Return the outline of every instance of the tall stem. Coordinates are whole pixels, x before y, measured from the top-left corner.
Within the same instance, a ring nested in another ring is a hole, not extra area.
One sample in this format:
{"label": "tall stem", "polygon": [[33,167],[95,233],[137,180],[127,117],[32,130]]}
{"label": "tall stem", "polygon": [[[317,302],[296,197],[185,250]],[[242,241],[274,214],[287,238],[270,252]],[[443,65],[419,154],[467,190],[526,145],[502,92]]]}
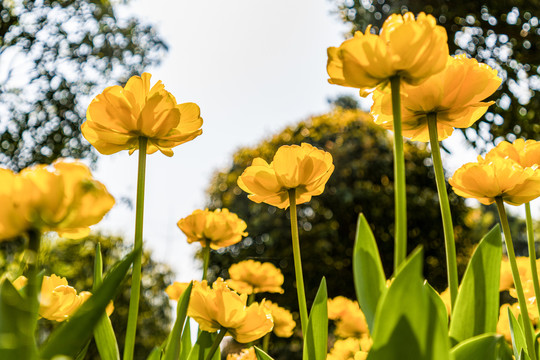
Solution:
{"label": "tall stem", "polygon": [[537,269],[536,262],[536,253],[534,236],[533,231],[532,215],[531,214],[530,202],[525,203],[526,214],[527,234],[529,255],[531,270],[532,278],[534,289],[537,307],[540,314],[540,287]]}
{"label": "tall stem", "polygon": [[218,333],[210,350],[206,358],[206,360],[211,360],[219,346],[222,340],[227,332],[227,328],[221,327]]}
{"label": "tall stem", "polygon": [[203,272],[202,281],[207,280],[207,272],[209,264],[210,250],[210,240],[205,240],[205,245],[203,248]]}
{"label": "tall stem", "polygon": [[[130,300],[128,318],[125,341],[124,354],[123,360],[132,360],[134,353],[136,330],[139,305],[142,259],[142,251],[139,251],[134,261],[133,266]],[[142,249],[143,233],[144,197],[146,159],[147,141],[147,137],[139,137],[139,151],[136,212],[134,249]]]}
{"label": "tall stem", "polygon": [[270,343],[270,339],[272,332],[270,332],[266,334],[263,339],[263,345],[262,343],[263,348],[262,348],[265,353],[268,353],[269,343]]}
{"label": "tall stem", "polygon": [[306,299],[305,294],[301,259],[300,246],[298,232],[296,201],[296,189],[289,189],[290,213],[291,231],[293,252],[295,271],[296,283],[300,315],[302,332],[305,336],[308,322],[308,316]]}
{"label": "tall stem", "polygon": [[535,349],[535,337],[532,333],[532,327],[527,308],[527,303],[525,298],[517,264],[515,256],[514,248],[509,225],[504,206],[503,200],[500,196],[495,198],[504,235],[509,260],[515,287],[518,297],[518,301],[523,321],[523,325],[525,334],[528,353],[530,359],[537,359]]}
{"label": "tall stem", "polygon": [[402,132],[401,113],[400,88],[400,80],[399,76],[395,76],[390,79],[391,84],[394,137],[394,178],[395,212],[395,237],[394,272],[405,259],[407,251],[407,228],[406,197],[405,166]]}
{"label": "tall stem", "polygon": [[432,158],[436,181],[442,218],[445,243],[447,267],[447,273],[451,302],[451,308],[453,311],[458,291],[458,276],[454,232],[445,179],[438,138],[437,127],[437,113],[431,113],[427,115],[430,142]]}

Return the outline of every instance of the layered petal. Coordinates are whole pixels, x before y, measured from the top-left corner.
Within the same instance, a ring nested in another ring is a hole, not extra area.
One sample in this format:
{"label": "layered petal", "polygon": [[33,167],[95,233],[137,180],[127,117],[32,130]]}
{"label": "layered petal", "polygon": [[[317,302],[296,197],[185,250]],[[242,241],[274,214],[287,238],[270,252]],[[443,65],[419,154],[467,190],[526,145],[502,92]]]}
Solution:
{"label": "layered petal", "polygon": [[276,268],[273,264],[267,262],[263,263],[252,260],[247,260],[231,265],[228,271],[231,279],[226,281],[227,285],[241,294],[251,294],[264,292],[283,293],[282,285],[284,281],[284,277],[280,269]]}

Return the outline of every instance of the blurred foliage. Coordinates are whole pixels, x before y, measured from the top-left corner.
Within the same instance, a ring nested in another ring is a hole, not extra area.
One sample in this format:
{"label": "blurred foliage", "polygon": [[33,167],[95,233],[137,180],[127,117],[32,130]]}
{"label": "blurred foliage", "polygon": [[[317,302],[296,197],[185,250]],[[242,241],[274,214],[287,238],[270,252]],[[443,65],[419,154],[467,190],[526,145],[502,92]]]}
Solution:
{"label": "blurred foliage", "polygon": [[149,67],[158,64],[167,48],[154,29],[135,18],[117,17],[114,2],[99,0],[0,0],[0,162],[16,171],[34,163],[50,163],[59,157],[94,158],[90,145],[81,137],[80,126],[85,116],[85,106],[98,89],[126,81],[131,75],[139,74]]}
{"label": "blurred foliage", "polygon": [[[95,234],[81,240],[71,240],[48,236],[43,237],[41,253],[41,265],[45,275],[56,274],[67,278],[69,285],[73,287],[79,292],[85,290],[92,291],[95,248],[96,244],[100,242],[104,264],[104,273],[126,254],[130,251],[131,247],[123,244],[122,238]],[[136,338],[135,359],[144,360],[153,348],[161,345],[168,335],[172,322],[172,315],[169,299],[164,290],[174,280],[174,274],[168,266],[152,260],[150,252],[145,250],[142,261],[142,279],[140,305]],[[121,353],[123,353],[123,347],[129,306],[131,275],[124,282],[114,301],[115,310],[110,318],[114,328]],[[0,270],[4,273],[9,273],[12,280],[22,272],[19,263],[22,258],[23,240],[19,239],[12,242],[0,242]],[[41,319],[39,323],[38,341],[43,342],[51,331],[62,323]],[[93,340],[85,359],[90,360],[97,360],[101,359]]]}
{"label": "blurred foliage", "polygon": [[503,81],[502,87],[490,98],[496,101],[496,105],[491,107],[484,117],[471,128],[462,131],[472,145],[483,151],[487,145],[503,140],[512,141],[518,137],[540,140],[540,125],[537,119],[540,112],[540,77],[538,72],[540,61],[540,0],[529,1],[517,0],[510,1],[490,0],[480,2],[476,1],[426,0],[421,1],[405,0],[394,1],[384,0],[337,0],[336,5],[341,18],[352,25],[351,33],[357,30],[365,31],[368,24],[373,24],[373,30],[378,32],[383,22],[390,14],[411,11],[416,14],[422,11],[433,15],[447,30],[451,54],[464,53],[495,68]]}
{"label": "blurred foliage", "polygon": [[[378,243],[386,275],[391,276],[393,260],[394,209],[392,140],[388,132],[374,125],[367,114],[358,110],[345,110],[336,107],[332,112],[312,118],[286,129],[272,138],[252,148],[242,148],[234,154],[232,166],[216,174],[209,189],[209,208],[228,208],[248,223],[249,236],[238,244],[211,253],[210,279],[220,276],[227,278],[227,269],[231,264],[248,258],[271,262],[282,270],[285,276],[284,295],[265,295],[282,306],[297,311],[297,305],[291,242],[289,212],[264,204],[257,204],[247,199],[247,195],[236,185],[237,178],[256,156],[271,161],[276,150],[282,145],[306,142],[330,152],[334,158],[335,170],[322,195],[313,198],[309,203],[300,205],[298,209],[301,249],[308,307],[313,299],[322,275],[327,277],[329,298],[340,294],[355,300],[351,260],[358,214],[363,212],[371,226]],[[446,265],[442,225],[434,176],[429,152],[425,148],[425,144],[406,142],[406,161],[409,252],[421,243],[425,250],[425,276],[438,291],[446,289]],[[484,234],[476,231],[476,222],[468,218],[469,210],[462,199],[450,191],[450,199],[456,235],[459,269],[462,274],[474,245]],[[276,359],[299,359],[300,343],[297,339],[275,342],[271,355],[281,354]],[[296,356],[287,352],[296,350]]]}

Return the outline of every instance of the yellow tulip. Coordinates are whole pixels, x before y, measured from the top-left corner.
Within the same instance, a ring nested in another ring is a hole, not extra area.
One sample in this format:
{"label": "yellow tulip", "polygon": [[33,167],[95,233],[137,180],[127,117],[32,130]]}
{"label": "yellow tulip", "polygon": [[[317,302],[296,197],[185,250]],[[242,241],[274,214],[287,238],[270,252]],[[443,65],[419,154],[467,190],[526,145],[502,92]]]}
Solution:
{"label": "yellow tulip", "polygon": [[189,283],[184,282],[182,283],[178,282],[174,282],[174,283],[168,286],[165,291],[168,295],[170,299],[171,300],[178,301],[183,293],[189,285]]}
{"label": "yellow tulip", "polygon": [[249,234],[244,231],[248,225],[235,214],[226,209],[217,209],[213,211],[206,209],[204,210],[196,210],[190,215],[178,221],[177,225],[180,229],[187,237],[188,243],[199,242],[205,247],[209,244],[210,248],[214,250],[236,244],[241,241],[243,237]]}
{"label": "yellow tulip", "polygon": [[540,142],[533,140],[516,139],[512,144],[506,141],[501,142],[486,155],[486,159],[489,159],[493,157],[508,157],[518,163],[523,167],[529,167],[540,166]]}
{"label": "yellow tulip", "polygon": [[237,341],[241,343],[248,343],[258,339],[271,331],[273,327],[272,316],[265,306],[264,301],[260,304],[255,302],[246,308],[247,294],[239,295],[227,287],[223,279],[219,278],[209,287],[206,280],[199,282],[195,281],[193,287],[189,305],[187,315],[198,322],[201,330],[209,332],[216,332],[222,328],[227,329],[227,334],[231,335]]}
{"label": "yellow tulip", "polygon": [[[330,352],[327,356],[327,360],[347,360],[366,359],[363,356],[364,351],[360,351],[361,347],[360,340],[357,338],[350,337],[345,339],[336,340]],[[357,358],[357,353],[360,353]]]}
{"label": "yellow tulip", "polygon": [[324,190],[325,185],[334,169],[331,154],[306,143],[300,145],[281,146],[274,156],[273,161],[269,164],[261,158],[254,159],[252,165],[245,169],[237,182],[240,188],[249,194],[248,198],[257,203],[263,202],[284,209],[289,206],[289,189],[296,189],[296,203],[301,204],[309,201],[312,196],[320,195]]}
{"label": "yellow tulip", "polygon": [[364,315],[359,306],[357,301],[353,301],[341,296],[339,296],[333,299],[328,299],[328,318],[335,321],[336,328],[334,333],[338,336],[343,338],[354,337],[360,338],[362,336],[368,334],[368,326]]}
{"label": "yellow tulip", "polygon": [[449,180],[449,184],[453,187],[454,192],[459,195],[466,198],[475,198],[483,204],[488,205],[494,203],[496,197],[500,197],[507,203],[513,205],[520,205],[530,201],[540,196],[540,173],[534,169],[529,167],[524,168],[512,159],[492,156],[487,155],[485,160],[478,156],[478,163],[468,163],[459,168]]}
{"label": "yellow tulip", "polygon": [[201,134],[202,120],[199,107],[193,103],[178,104],[172,94],[165,90],[164,85],[159,81],[150,88],[150,82],[151,74],[145,72],[140,76],[132,76],[124,87],[118,86],[108,87],[91,102],[87,110],[87,118],[81,127],[82,135],[101,153],[107,155],[128,149],[131,155],[139,146],[139,136],[148,138],[147,153],[152,154],[158,150],[169,157],[173,155],[172,148],[193,139]]}
{"label": "yellow tulip", "polygon": [[287,338],[292,336],[295,328],[296,324],[290,311],[277,305],[277,304],[267,300],[264,304],[271,313],[274,324],[273,332],[277,337]]}
{"label": "yellow tulip", "polygon": [[251,294],[264,292],[283,293],[284,291],[281,286],[283,285],[284,277],[280,269],[276,268],[273,264],[267,262],[263,263],[252,260],[247,260],[231,265],[228,271],[231,279],[226,281],[227,286],[242,294]]}
{"label": "yellow tulip", "polygon": [[391,77],[398,76],[406,83],[417,85],[428,78],[444,69],[449,52],[447,42],[447,35],[444,28],[436,25],[436,21],[433,16],[420,13],[415,21],[414,14],[409,12],[404,15],[395,14],[386,19],[379,35],[371,34],[371,25],[366,29],[365,33],[357,31],[354,37],[342,43],[339,48],[332,47],[328,48],[328,56],[327,71],[330,77],[329,83],[358,88],[362,91],[386,85]]}
{"label": "yellow tulip", "polygon": [[4,169],[0,169],[0,181],[2,185],[0,192],[0,197],[5,205],[0,210],[0,239],[6,239],[23,233],[31,229],[36,229],[40,231],[56,231],[59,235],[74,238],[80,238],[88,235],[90,226],[99,222],[115,203],[114,199],[108,192],[105,186],[93,178],[89,168],[82,163],[75,161],[69,162],[61,160],[54,162],[52,166],[38,165],[22,170],[18,175]]}
{"label": "yellow tulip", "polygon": [[257,357],[255,351],[253,347],[248,348],[250,349],[242,349],[242,351],[238,353],[228,354],[227,356],[227,360],[257,360]]}
{"label": "yellow tulip", "polygon": [[[437,125],[438,141],[444,140],[449,137],[455,128],[468,128],[481,117],[494,102],[481,102],[494,93],[500,85],[502,80],[497,76],[497,72],[485,64],[479,63],[474,59],[470,59],[463,55],[453,57],[449,56],[447,64],[443,71],[432,76],[418,86],[403,85],[401,90],[402,98],[402,132],[404,136],[419,141],[429,141],[429,134],[427,120],[427,115],[434,112],[437,116]],[[390,93],[378,90],[373,95],[374,102],[370,112],[376,123],[387,129],[393,130],[392,98]]]}

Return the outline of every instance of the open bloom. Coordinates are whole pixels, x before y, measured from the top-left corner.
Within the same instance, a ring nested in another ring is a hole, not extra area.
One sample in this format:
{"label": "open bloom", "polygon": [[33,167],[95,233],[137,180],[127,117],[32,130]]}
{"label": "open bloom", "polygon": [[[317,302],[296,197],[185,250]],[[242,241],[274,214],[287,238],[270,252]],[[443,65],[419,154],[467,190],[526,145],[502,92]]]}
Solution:
{"label": "open bloom", "polygon": [[231,265],[228,271],[231,279],[226,281],[227,285],[239,293],[244,294],[249,294],[265,292],[279,293],[283,293],[284,291],[281,286],[283,285],[284,277],[280,269],[277,268],[272,264],[268,262],[263,263],[252,260],[247,260]]}
{"label": "open bloom", "polygon": [[206,209],[204,210],[195,210],[191,215],[179,220],[177,224],[180,229],[187,237],[187,243],[200,242],[203,247],[210,246],[213,250],[236,244],[241,241],[243,236],[249,235],[244,231],[248,225],[235,214],[226,209],[217,209],[213,211]]}
{"label": "open bloom", "polygon": [[[436,113],[437,119],[438,140],[440,141],[450,136],[455,128],[467,128],[479,119],[493,102],[481,102],[494,93],[500,85],[502,80],[497,76],[497,72],[487,65],[468,58],[464,55],[459,55],[455,57],[448,56],[447,64],[443,71],[432,76],[418,86],[404,85],[401,90],[402,96],[402,127],[403,135],[417,141],[429,141],[429,134],[427,120],[427,114]],[[387,129],[393,130],[392,100],[390,93],[376,90],[373,97],[374,103],[371,109],[371,113],[376,123]]]}
{"label": "open bloom", "polygon": [[199,282],[195,281],[193,287],[189,305],[187,315],[198,322],[201,330],[209,332],[216,332],[222,328],[226,328],[229,334],[237,341],[241,343],[247,343],[258,339],[271,331],[273,327],[272,316],[264,304],[264,299],[262,303],[254,303],[246,308],[247,296],[246,294],[239,295],[227,287],[223,279],[219,278],[209,287],[206,280]]}
{"label": "open bloom", "polygon": [[40,231],[57,231],[59,235],[74,238],[80,238],[88,235],[90,226],[99,222],[115,203],[114,199],[108,192],[104,185],[93,178],[89,168],[82,163],[76,161],[70,162],[60,160],[53,163],[52,166],[38,165],[22,170],[18,175],[6,169],[0,169],[0,180],[3,184],[0,188],[0,198],[3,204],[0,210],[0,239],[5,239],[19,235],[31,229],[36,229]]}
{"label": "open bloom", "polygon": [[261,158],[254,159],[252,165],[245,169],[237,181],[240,188],[248,193],[248,198],[257,203],[263,202],[284,209],[289,206],[289,189],[295,189],[296,203],[301,204],[309,201],[312,196],[320,195],[324,190],[325,185],[334,169],[331,154],[306,143],[300,145],[281,146],[274,156],[273,161],[269,164]]}
{"label": "open bloom", "polygon": [[523,167],[529,167],[540,166],[540,142],[533,140],[516,139],[512,144],[506,141],[501,142],[486,155],[486,159],[494,157],[507,157],[517,162]]}
{"label": "open bloom", "polygon": [[273,332],[277,337],[287,338],[292,336],[295,328],[296,324],[290,311],[277,305],[277,304],[270,301],[265,301],[265,306],[270,310],[274,324]]}
{"label": "open bloom", "polygon": [[139,136],[148,138],[147,153],[151,154],[159,150],[168,157],[173,155],[172,148],[193,139],[201,134],[202,120],[199,107],[193,103],[178,104],[174,96],[164,89],[164,85],[159,81],[150,88],[150,82],[151,74],[145,72],[140,76],[132,76],[124,87],[118,86],[108,87],[91,102],[87,110],[87,118],[81,127],[82,134],[100,153],[108,155],[124,150],[129,150],[131,155],[139,146]]}
{"label": "open bloom", "polygon": [[382,27],[380,35],[370,34],[371,26],[366,29],[365,33],[357,31],[354,37],[342,43],[339,48],[332,47],[328,48],[328,56],[327,71],[330,77],[329,83],[358,88],[362,90],[366,90],[385,85],[392,76],[399,76],[405,83],[414,84],[419,84],[430,76],[443,70],[449,53],[447,42],[447,35],[444,28],[436,25],[436,21],[433,16],[420,13],[415,21],[414,14],[409,12],[404,15],[394,14],[387,18]]}
{"label": "open bloom", "polygon": [[454,192],[459,195],[466,198],[475,198],[483,204],[488,205],[494,203],[496,197],[500,197],[507,203],[513,205],[520,205],[530,201],[540,196],[540,172],[536,168],[528,167],[524,168],[515,161],[509,158],[495,157],[488,154],[484,160],[479,155],[477,163],[468,163],[459,168],[449,180],[449,184],[453,187]]}
{"label": "open bloom", "polygon": [[338,336],[344,338],[353,337],[360,338],[363,336],[368,334],[368,326],[364,315],[359,306],[357,301],[353,301],[342,296],[339,296],[333,299],[328,299],[328,318],[335,321],[336,328],[334,333]]}

